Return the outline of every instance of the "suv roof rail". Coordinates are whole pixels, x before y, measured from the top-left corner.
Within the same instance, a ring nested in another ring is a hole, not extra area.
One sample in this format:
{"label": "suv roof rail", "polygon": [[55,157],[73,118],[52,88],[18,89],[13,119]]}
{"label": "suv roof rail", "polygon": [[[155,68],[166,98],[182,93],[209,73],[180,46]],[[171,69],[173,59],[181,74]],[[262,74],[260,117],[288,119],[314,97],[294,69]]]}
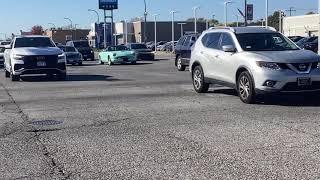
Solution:
{"label": "suv roof rail", "polygon": [[209,28],[210,30],[217,29],[221,29],[230,30],[234,32],[235,32],[235,29],[232,27],[211,27]]}
{"label": "suv roof rail", "polygon": [[273,27],[269,26],[265,27],[267,26],[246,26],[249,27],[261,28],[265,28],[269,30],[277,32],[277,30]]}

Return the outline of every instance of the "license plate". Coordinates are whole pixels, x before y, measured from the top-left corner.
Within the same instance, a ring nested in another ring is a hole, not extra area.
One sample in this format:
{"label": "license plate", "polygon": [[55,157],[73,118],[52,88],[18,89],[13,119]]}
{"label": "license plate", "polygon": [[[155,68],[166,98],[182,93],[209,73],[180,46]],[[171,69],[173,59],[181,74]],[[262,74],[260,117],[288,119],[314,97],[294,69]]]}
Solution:
{"label": "license plate", "polygon": [[298,78],[297,82],[298,80],[298,86],[310,86],[312,83],[311,78]]}
{"label": "license plate", "polygon": [[46,66],[46,62],[42,61],[38,61],[37,64],[37,66],[42,67]]}

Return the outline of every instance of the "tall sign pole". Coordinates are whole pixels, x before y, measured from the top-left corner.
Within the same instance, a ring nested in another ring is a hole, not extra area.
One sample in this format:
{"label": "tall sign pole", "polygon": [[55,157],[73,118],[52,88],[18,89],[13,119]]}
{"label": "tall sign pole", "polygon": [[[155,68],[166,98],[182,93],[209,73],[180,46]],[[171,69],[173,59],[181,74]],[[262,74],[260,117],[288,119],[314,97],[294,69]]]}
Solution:
{"label": "tall sign pole", "polygon": [[107,26],[106,21],[106,17],[107,19],[106,14],[106,10],[104,10],[104,47],[106,50],[107,46],[107,39],[106,26]]}
{"label": "tall sign pole", "polygon": [[[118,0],[99,0],[99,9],[105,10],[104,11],[104,46],[106,49],[107,45],[107,41],[106,24],[106,18],[110,18],[111,20],[111,25],[110,29],[111,33],[111,45],[113,45],[113,11],[114,9],[118,9]],[[111,16],[106,16],[106,10],[110,10],[111,12]]]}
{"label": "tall sign pole", "polygon": [[246,27],[247,25],[247,0],[245,0],[245,22],[244,23]]}

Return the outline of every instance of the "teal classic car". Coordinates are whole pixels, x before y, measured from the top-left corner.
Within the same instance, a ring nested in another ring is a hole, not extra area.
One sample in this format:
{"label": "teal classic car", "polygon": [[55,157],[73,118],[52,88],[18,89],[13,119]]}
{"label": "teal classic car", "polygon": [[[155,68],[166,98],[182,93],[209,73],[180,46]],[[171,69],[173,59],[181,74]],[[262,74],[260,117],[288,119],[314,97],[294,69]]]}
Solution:
{"label": "teal classic car", "polygon": [[99,53],[99,63],[102,64],[107,63],[108,65],[119,64],[123,64],[127,63],[136,64],[136,59],[135,52],[130,50],[125,46],[121,45],[117,46],[111,46]]}

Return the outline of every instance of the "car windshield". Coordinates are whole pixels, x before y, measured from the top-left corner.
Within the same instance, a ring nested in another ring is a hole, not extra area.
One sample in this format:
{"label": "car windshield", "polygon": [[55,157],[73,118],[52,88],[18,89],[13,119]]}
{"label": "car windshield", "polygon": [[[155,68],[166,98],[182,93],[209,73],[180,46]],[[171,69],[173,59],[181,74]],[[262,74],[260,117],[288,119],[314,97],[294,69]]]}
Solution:
{"label": "car windshield", "polygon": [[125,46],[112,46],[114,47],[110,47],[109,46],[108,51],[124,51],[129,49]]}
{"label": "car windshield", "polygon": [[5,47],[0,47],[0,53],[3,53],[5,51]]}
{"label": "car windshield", "polygon": [[280,51],[295,50],[299,50],[299,48],[293,43],[279,33],[250,33],[246,34],[238,34],[237,37],[239,42],[241,46],[244,51]]}
{"label": "car windshield", "polygon": [[65,50],[63,51],[68,52],[76,52],[76,49],[73,47],[66,47],[64,48]]}
{"label": "car windshield", "polygon": [[39,37],[25,37],[23,38],[16,38],[15,45],[14,47],[16,48],[27,47],[55,47],[55,46],[50,39],[51,38]]}
{"label": "car windshield", "polygon": [[89,45],[87,41],[76,41],[75,43],[74,41],[74,46],[77,47],[89,47]]}
{"label": "car windshield", "polygon": [[132,44],[131,47],[133,49],[147,49],[146,45],[144,44]]}

